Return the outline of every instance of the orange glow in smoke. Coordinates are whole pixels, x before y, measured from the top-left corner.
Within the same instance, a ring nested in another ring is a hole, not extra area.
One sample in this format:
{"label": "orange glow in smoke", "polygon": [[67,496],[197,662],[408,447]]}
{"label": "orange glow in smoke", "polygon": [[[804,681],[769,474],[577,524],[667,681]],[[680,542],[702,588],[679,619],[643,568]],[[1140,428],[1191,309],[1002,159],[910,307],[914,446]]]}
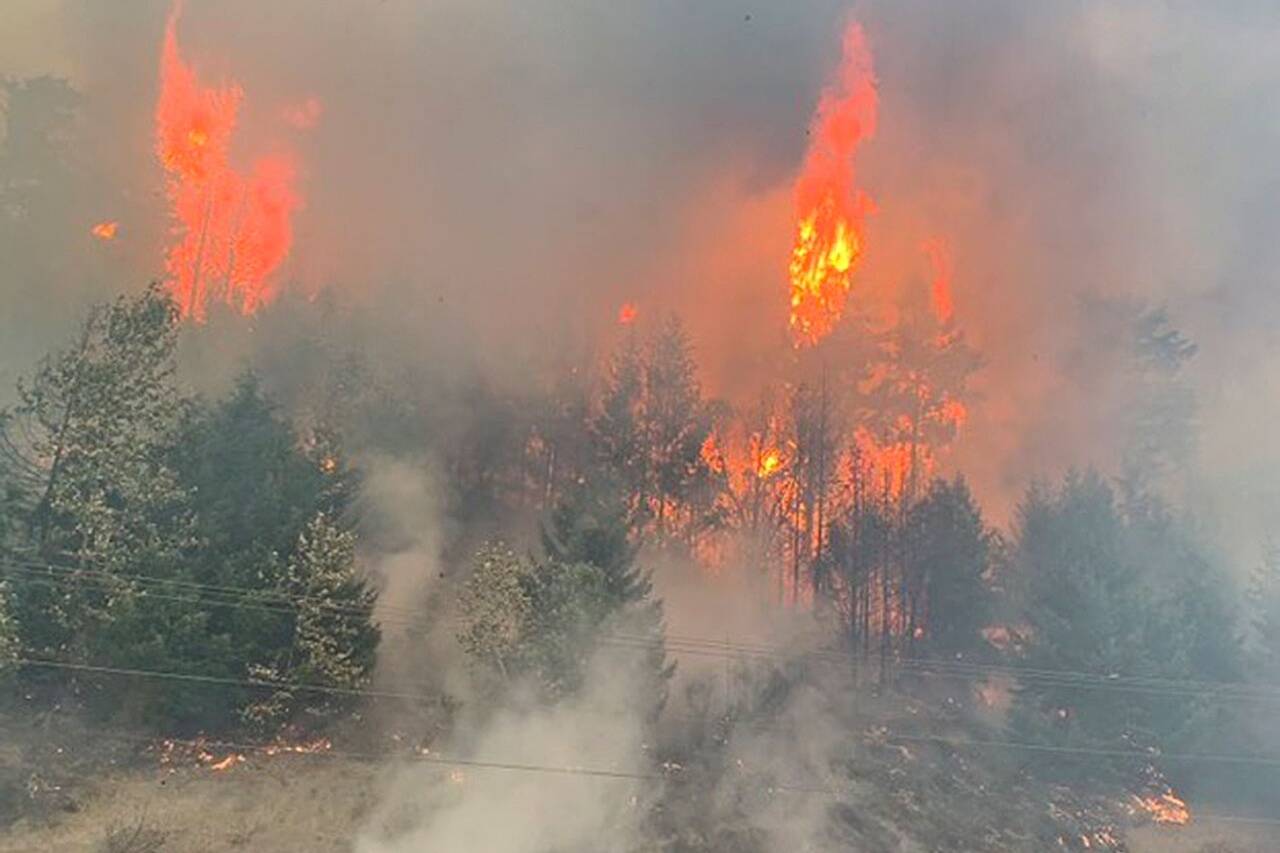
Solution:
{"label": "orange glow in smoke", "polygon": [[171,209],[174,239],[166,253],[167,282],[183,315],[201,321],[211,300],[220,300],[244,314],[252,314],[276,295],[272,277],[288,254],[292,241],[292,214],[302,203],[295,187],[296,169],[290,156],[259,157],[246,176],[232,166],[228,155],[244,93],[236,83],[203,87],[192,68],[181,58],[175,33],[180,9],[176,5],[168,18],[160,68],[161,88],[155,114],[156,153],[166,173],[166,187]]}
{"label": "orange glow in smoke", "polygon": [[301,131],[313,129],[318,123],[323,113],[323,106],[318,97],[310,96],[298,103],[287,106],[281,111],[281,117],[285,123],[297,130]]}
{"label": "orange glow in smoke", "polygon": [[931,294],[931,302],[933,313],[939,324],[947,325],[954,316],[954,303],[952,293],[952,283],[954,271],[952,255],[949,245],[943,240],[935,237],[924,241],[921,245],[921,249],[927,256],[933,271]]}
{"label": "orange glow in smoke", "polygon": [[627,302],[622,305],[618,312],[618,323],[621,325],[631,325],[637,320],[639,313],[638,307],[635,303]]}
{"label": "orange glow in smoke", "polygon": [[105,241],[111,241],[116,237],[118,228],[118,222],[114,221],[106,221],[95,224],[91,229],[91,234],[100,240]]}
{"label": "orange glow in smoke", "polygon": [[862,231],[864,217],[875,209],[872,200],[855,185],[854,155],[859,144],[874,135],[877,111],[877,94],[871,52],[862,28],[853,22],[844,33],[842,62],[834,85],[823,91],[812,121],[810,146],[794,190],[797,224],[788,271],[790,286],[790,325],[796,346],[813,345],[830,333],[841,318],[851,286],[852,275],[863,250]]}

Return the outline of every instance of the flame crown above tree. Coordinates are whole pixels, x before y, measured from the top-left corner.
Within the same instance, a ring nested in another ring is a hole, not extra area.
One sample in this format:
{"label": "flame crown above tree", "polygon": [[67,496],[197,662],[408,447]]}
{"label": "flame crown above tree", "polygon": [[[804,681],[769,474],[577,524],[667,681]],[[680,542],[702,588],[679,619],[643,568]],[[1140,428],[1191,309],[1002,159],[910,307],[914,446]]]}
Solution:
{"label": "flame crown above tree", "polygon": [[182,6],[177,4],[168,16],[160,68],[161,85],[155,113],[156,153],[165,172],[167,193],[173,224],[173,241],[166,251],[167,283],[183,316],[203,320],[209,300],[221,300],[242,313],[251,314],[276,296],[272,279],[289,252],[292,242],[292,214],[302,203],[295,186],[296,170],[293,158],[287,154],[259,157],[246,176],[231,165],[230,150],[244,93],[235,82],[209,88],[201,84],[192,66],[182,60],[175,32]]}
{"label": "flame crown above tree", "polygon": [[788,271],[790,283],[790,326],[796,346],[813,345],[829,334],[840,320],[851,286],[851,278],[863,251],[863,225],[865,217],[874,210],[874,202],[857,186],[854,159],[858,146],[875,133],[878,99],[871,52],[863,29],[855,22],[848,25],[844,34],[842,61],[834,84],[823,91],[810,126],[810,142],[801,173],[795,184],[796,228]]}

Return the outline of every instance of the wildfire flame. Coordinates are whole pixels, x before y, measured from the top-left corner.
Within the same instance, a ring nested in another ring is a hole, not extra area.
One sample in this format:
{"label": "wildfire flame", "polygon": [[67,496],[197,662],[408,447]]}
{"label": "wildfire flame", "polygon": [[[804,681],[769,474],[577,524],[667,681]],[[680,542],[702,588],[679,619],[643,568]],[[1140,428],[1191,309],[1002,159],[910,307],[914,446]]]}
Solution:
{"label": "wildfire flame", "polygon": [[796,346],[813,345],[830,333],[841,318],[851,286],[851,277],[863,250],[862,231],[864,217],[875,209],[872,200],[855,186],[854,156],[860,143],[874,135],[877,111],[877,96],[871,51],[861,26],[852,22],[844,32],[842,61],[835,84],[822,93],[811,124],[811,143],[795,188],[797,226],[788,271],[790,283],[790,325]]}
{"label": "wildfire flame", "polygon": [[778,471],[781,466],[783,461],[780,451],[775,448],[768,448],[761,456],[757,465],[757,476],[762,479],[766,479]]}
{"label": "wildfire flame", "polygon": [[114,221],[105,221],[95,224],[91,229],[91,235],[103,241],[111,241],[116,237],[118,228],[118,222]]}
{"label": "wildfire flame", "polygon": [[1162,792],[1146,796],[1135,796],[1134,798],[1138,806],[1149,815],[1154,822],[1158,824],[1180,826],[1188,824],[1191,818],[1190,810],[1186,803],[1170,789]]}
{"label": "wildfire flame", "polygon": [[167,280],[183,316],[203,320],[209,299],[219,299],[245,314],[251,314],[276,295],[271,278],[288,254],[292,241],[292,214],[302,203],[295,187],[296,169],[291,156],[281,155],[259,158],[246,176],[232,166],[228,154],[244,92],[235,82],[215,87],[202,86],[192,67],[181,58],[175,33],[181,6],[175,6],[168,18],[161,60],[161,87],[155,114],[156,153],[165,172],[175,240],[166,253]]}
{"label": "wildfire flame", "polygon": [[618,312],[618,323],[621,325],[631,325],[638,319],[639,313],[639,307],[634,303],[628,302],[621,305]]}
{"label": "wildfire flame", "polygon": [[[247,755],[237,751],[231,751],[219,756],[222,751],[217,742],[209,741],[202,736],[190,741],[164,739],[152,748],[159,756],[159,763],[171,771],[184,764],[189,764],[216,772],[225,772],[249,760]],[[266,757],[288,754],[312,754],[326,752],[332,749],[332,743],[327,737],[294,743],[279,740],[254,749],[254,753]]]}

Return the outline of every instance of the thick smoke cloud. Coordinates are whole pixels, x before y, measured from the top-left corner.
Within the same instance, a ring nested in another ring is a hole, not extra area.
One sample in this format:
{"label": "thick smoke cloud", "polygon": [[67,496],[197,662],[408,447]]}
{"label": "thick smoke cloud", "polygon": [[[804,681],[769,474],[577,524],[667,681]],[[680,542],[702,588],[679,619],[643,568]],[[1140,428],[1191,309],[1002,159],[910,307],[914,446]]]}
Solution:
{"label": "thick smoke cloud", "polygon": [[[1271,474],[1280,457],[1275,421],[1280,348],[1271,327],[1276,305],[1280,111],[1267,96],[1280,80],[1280,15],[1271,4],[903,2],[756,4],[726,1],[629,4],[478,2],[190,2],[180,37],[203,74],[238,78],[247,91],[245,137],[259,147],[283,133],[278,111],[314,95],[325,105],[318,127],[298,137],[307,201],[286,275],[299,293],[331,287],[416,347],[426,338],[431,360],[463,359],[509,382],[550,356],[545,341],[587,347],[623,301],[636,301],[644,316],[675,308],[690,321],[712,390],[742,399],[785,353],[784,267],[790,231],[790,183],[805,148],[804,130],[821,84],[838,59],[840,26],[850,12],[864,22],[875,51],[884,109],[861,172],[882,209],[870,223],[862,291],[891,294],[928,281],[919,240],[936,234],[955,249],[957,318],[986,357],[979,404],[954,459],[993,505],[1007,511],[1026,477],[1115,456],[1127,391],[1121,376],[1124,348],[1092,320],[1099,299],[1162,304],[1201,347],[1190,369],[1201,405],[1197,475],[1209,510],[1235,546],[1247,553],[1280,508]],[[81,173],[108,184],[125,212],[117,286],[97,278],[40,282],[47,299],[31,301],[32,285],[4,283],[5,381],[38,354],[84,303],[157,274],[164,223],[149,128],[166,2],[10,2],[0,14],[0,73],[65,73],[82,92],[94,143]]]}

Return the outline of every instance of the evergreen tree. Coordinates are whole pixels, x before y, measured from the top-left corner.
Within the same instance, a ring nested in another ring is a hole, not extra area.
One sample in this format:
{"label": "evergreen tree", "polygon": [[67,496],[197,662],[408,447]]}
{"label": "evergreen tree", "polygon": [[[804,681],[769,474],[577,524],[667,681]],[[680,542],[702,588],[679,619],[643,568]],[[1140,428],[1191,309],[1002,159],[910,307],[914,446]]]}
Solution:
{"label": "evergreen tree", "polygon": [[993,533],[986,528],[979,509],[963,478],[934,482],[925,497],[910,510],[906,523],[905,539],[908,606],[907,637],[914,637],[917,628],[924,630],[925,646],[933,652],[954,655],[970,654],[981,646],[981,628],[986,626],[991,610],[991,593],[985,578],[990,565]]}
{"label": "evergreen tree", "polygon": [[[252,674],[275,681],[355,690],[365,685],[372,670],[380,634],[372,615],[376,595],[355,567],[355,534],[340,528],[321,512],[305,526],[289,559],[280,594],[295,604],[286,629],[286,638],[269,663],[250,666]],[[341,703],[334,702],[333,694],[285,690],[274,693],[268,701],[251,704],[244,715],[257,722],[278,722],[305,708],[313,713]]]}
{"label": "evergreen tree", "polygon": [[708,465],[702,456],[702,449],[713,427],[710,409],[702,397],[689,339],[677,317],[671,316],[660,325],[649,345],[644,373],[643,434],[654,502],[653,512],[659,535],[682,528],[691,535],[704,524],[714,498],[711,492],[712,476]]}
{"label": "evergreen tree", "polygon": [[[354,570],[354,535],[337,525],[350,501],[355,481],[334,443],[321,434],[305,449],[295,431],[263,391],[255,375],[240,375],[230,396],[211,405],[191,407],[173,455],[176,467],[191,488],[201,546],[190,563],[202,584],[248,591],[248,607],[241,595],[203,594],[200,608],[208,614],[208,630],[224,647],[234,675],[345,686],[359,682],[359,676],[339,671],[345,665],[357,673],[369,669],[379,634],[371,619],[372,592]],[[303,707],[314,707],[315,694],[277,693],[264,702],[260,691],[225,691],[225,715],[236,709],[262,724],[284,721]],[[321,625],[328,637],[316,637],[312,625]]]}
{"label": "evergreen tree", "polygon": [[1269,545],[1262,561],[1254,571],[1248,594],[1251,628],[1253,632],[1250,659],[1252,673],[1257,680],[1273,685],[1280,682],[1280,547]]}
{"label": "evergreen tree", "polygon": [[[1026,665],[1032,669],[1070,671],[1091,678],[1223,679],[1237,672],[1238,645],[1230,627],[1235,622],[1224,594],[1225,580],[1188,537],[1156,504],[1129,515],[1120,512],[1111,491],[1096,474],[1072,474],[1057,492],[1033,487],[1020,507],[1014,562],[1026,585],[1026,612],[1032,635]],[[1211,695],[1188,696],[1175,703],[1158,694],[1130,690],[1090,689],[1072,679],[1028,679],[1020,686],[1014,724],[1057,742],[1094,745],[1114,749],[1169,749],[1195,742],[1221,718],[1221,707]]]}
{"label": "evergreen tree", "polygon": [[90,313],[73,347],[44,360],[30,381],[19,384],[19,404],[5,415],[4,476],[16,530],[9,543],[23,559],[51,568],[49,577],[22,583],[14,595],[25,646],[36,654],[65,655],[81,661],[109,652],[103,627],[115,618],[159,619],[160,601],[142,602],[137,576],[179,577],[196,541],[191,512],[191,495],[168,460],[184,403],[172,382],[177,313],[166,295],[154,287],[137,298],[123,298]]}
{"label": "evergreen tree", "polygon": [[0,582],[0,683],[6,681],[15,668],[15,662],[20,655],[21,647],[18,627],[12,611],[8,586]]}
{"label": "evergreen tree", "polygon": [[530,604],[526,635],[519,655],[522,668],[536,676],[546,695],[554,700],[570,695],[581,688],[591,658],[598,651],[600,635],[613,608],[605,572],[595,565],[580,562],[570,563],[547,560],[529,563],[521,581]]}
{"label": "evergreen tree", "polygon": [[662,601],[654,597],[650,573],[636,564],[638,548],[631,540],[624,505],[616,490],[605,485],[587,483],[554,508],[543,528],[542,536],[545,565],[591,566],[601,574],[601,588],[589,595],[594,600],[598,595],[601,608],[597,628],[619,632],[645,649],[646,673],[651,682],[648,686],[658,708],[665,700],[667,682],[675,669],[666,660]]}
{"label": "evergreen tree", "polygon": [[547,560],[563,563],[586,563],[600,568],[606,579],[606,591],[616,607],[624,607],[639,603],[649,597],[653,587],[647,574],[634,564],[638,548],[631,541],[624,502],[616,489],[606,485],[585,484],[571,492],[554,507],[542,527],[542,548]]}
{"label": "evergreen tree", "polygon": [[339,451],[326,441],[305,452],[297,435],[264,392],[255,374],[240,375],[230,396],[211,406],[193,407],[185,420],[183,432],[174,452],[175,467],[194,493],[192,501],[203,546],[200,572],[208,576],[220,576],[220,583],[273,584],[255,565],[269,559],[271,554],[288,554],[306,525],[320,512],[334,519],[343,515],[353,490],[352,474],[345,469]]}
{"label": "evergreen tree", "polygon": [[532,604],[523,579],[528,570],[527,563],[501,542],[491,542],[482,547],[473,560],[472,572],[459,596],[460,625],[457,637],[461,646],[478,664],[495,669],[503,678],[509,678],[518,671],[518,660],[522,644],[528,636]]}
{"label": "evergreen tree", "polygon": [[590,432],[600,463],[623,491],[627,501],[628,522],[634,524],[647,517],[650,488],[645,430],[643,420],[644,372],[642,352],[634,335],[629,335],[620,349],[615,352],[609,364],[598,411],[592,420]]}

